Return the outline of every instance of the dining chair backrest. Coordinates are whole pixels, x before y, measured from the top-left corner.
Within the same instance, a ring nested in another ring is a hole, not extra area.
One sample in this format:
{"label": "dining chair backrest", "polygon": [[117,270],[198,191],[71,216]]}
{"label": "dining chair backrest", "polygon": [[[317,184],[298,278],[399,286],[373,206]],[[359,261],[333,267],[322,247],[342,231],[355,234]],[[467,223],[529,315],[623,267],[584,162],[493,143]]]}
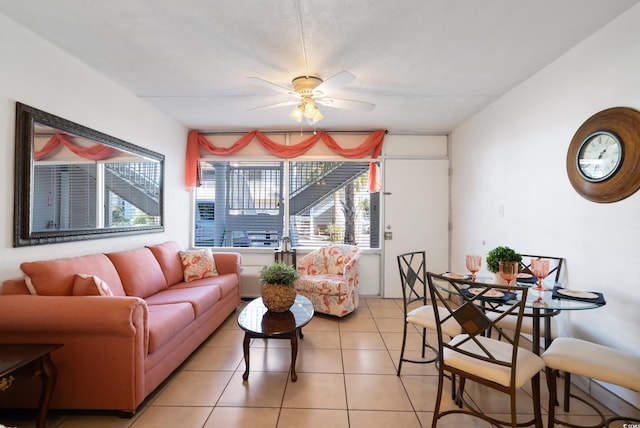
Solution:
{"label": "dining chair backrest", "polygon": [[412,304],[426,305],[428,296],[427,286],[426,265],[426,255],[425,251],[416,251],[398,255],[397,259],[403,296],[404,304],[405,318]]}
{"label": "dining chair backrest", "polygon": [[[400,376],[404,362],[423,364],[429,364],[438,360],[437,348],[429,343],[427,331],[435,332],[436,327],[432,309],[427,303],[428,297],[426,273],[426,251],[415,251],[398,255],[397,257],[403,300],[404,321],[402,342],[397,370],[397,375]],[[406,355],[407,345],[407,336],[417,330],[421,338],[420,354],[416,354],[414,348]],[[409,325],[413,326],[410,330]]]}
{"label": "dining chair backrest", "polygon": [[548,256],[525,254],[521,254],[522,258],[521,265],[521,272],[529,273],[532,274],[531,265],[531,260],[534,259],[541,260],[539,259],[550,260],[550,266],[549,273],[546,278],[553,278],[556,283],[560,281],[561,276],[561,272],[564,260],[564,258],[552,256]]}
{"label": "dining chair backrest", "polygon": [[[520,332],[528,288],[524,286],[488,284],[451,278],[427,272],[429,291],[438,329],[437,337],[442,338],[442,324],[454,319],[459,325],[464,337],[458,336],[452,341],[439,340],[439,353],[458,353],[495,366],[509,369],[511,376],[515,376],[515,371],[519,346]],[[507,345],[511,355],[495,355],[483,344],[489,339],[487,334],[492,328],[502,335],[502,341]],[[503,330],[497,323],[506,316],[517,316],[515,331]],[[487,312],[497,311],[499,307],[499,314],[495,317],[488,317]],[[441,363],[446,368],[446,358]],[[510,385],[515,384],[515,379],[511,379]]]}
{"label": "dining chair backrest", "polygon": [[[540,404],[539,372],[544,368],[544,363],[539,356],[519,346],[520,334],[528,287],[491,284],[456,279],[427,272],[427,277],[431,303],[436,320],[438,345],[438,385],[432,423],[432,428],[436,428],[438,421],[449,414],[462,413],[481,418],[493,425],[513,427],[531,425],[542,427]],[[509,395],[510,417],[508,421],[499,418],[477,405],[471,405],[464,395],[466,381],[475,382]],[[519,421],[516,396],[518,391],[527,381],[531,381],[533,418],[527,421]],[[446,376],[452,379],[460,378],[459,387],[452,389],[454,401],[460,408],[442,409],[443,381]],[[443,324],[456,322],[462,332],[449,340],[443,337]],[[498,322],[506,316],[516,319],[514,331],[501,328]],[[501,336],[500,340],[489,337],[488,333],[492,329],[497,330]],[[495,317],[488,317],[487,312],[496,310]]]}

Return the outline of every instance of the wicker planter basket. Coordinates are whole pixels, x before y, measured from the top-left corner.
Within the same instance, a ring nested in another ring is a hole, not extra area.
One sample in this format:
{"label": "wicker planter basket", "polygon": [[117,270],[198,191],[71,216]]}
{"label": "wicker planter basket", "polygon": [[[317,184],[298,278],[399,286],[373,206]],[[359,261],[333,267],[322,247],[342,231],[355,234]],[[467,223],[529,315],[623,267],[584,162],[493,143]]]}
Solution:
{"label": "wicker planter basket", "polygon": [[269,311],[276,312],[287,312],[295,302],[296,294],[295,288],[293,287],[266,283],[262,289],[262,297],[264,305]]}

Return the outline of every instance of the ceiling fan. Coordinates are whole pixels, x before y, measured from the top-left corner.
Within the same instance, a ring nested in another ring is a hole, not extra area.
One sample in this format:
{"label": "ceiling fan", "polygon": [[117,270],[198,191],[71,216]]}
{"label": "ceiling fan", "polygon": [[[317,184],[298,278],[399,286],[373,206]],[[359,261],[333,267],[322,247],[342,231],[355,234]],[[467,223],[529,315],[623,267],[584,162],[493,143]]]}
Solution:
{"label": "ceiling fan", "polygon": [[298,105],[289,115],[300,123],[303,118],[312,123],[322,120],[323,116],[319,109],[318,104],[329,107],[341,109],[348,109],[364,111],[372,111],[375,105],[367,102],[327,97],[331,92],[352,82],[357,77],[346,71],[342,71],[324,81],[318,77],[309,75],[296,77],[292,81],[290,86],[285,86],[256,77],[248,77],[248,79],[266,88],[294,97],[295,99],[250,109],[249,111],[293,105]]}

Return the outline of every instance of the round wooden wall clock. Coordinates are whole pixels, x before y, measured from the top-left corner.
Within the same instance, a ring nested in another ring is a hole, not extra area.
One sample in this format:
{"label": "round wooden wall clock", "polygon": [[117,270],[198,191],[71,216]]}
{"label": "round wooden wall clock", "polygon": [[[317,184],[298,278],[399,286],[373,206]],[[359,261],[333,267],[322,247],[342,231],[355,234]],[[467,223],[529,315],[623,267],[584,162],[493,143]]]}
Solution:
{"label": "round wooden wall clock", "polygon": [[566,166],[569,179],[574,189],[583,197],[594,202],[605,203],[615,202],[628,197],[640,189],[640,111],[625,107],[614,107],[597,113],[585,121],[576,132],[572,139],[567,153]]}

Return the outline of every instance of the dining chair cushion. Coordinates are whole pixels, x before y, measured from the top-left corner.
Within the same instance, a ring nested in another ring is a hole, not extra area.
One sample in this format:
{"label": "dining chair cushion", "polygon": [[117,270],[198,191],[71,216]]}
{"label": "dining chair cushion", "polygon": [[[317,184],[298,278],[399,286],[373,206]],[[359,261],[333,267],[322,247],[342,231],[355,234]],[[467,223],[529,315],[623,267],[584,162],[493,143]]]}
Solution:
{"label": "dining chair cushion", "polygon": [[640,357],[612,348],[579,339],[567,337],[562,337],[554,340],[542,356],[544,362],[549,368],[583,376],[621,386],[636,391],[640,391]]}
{"label": "dining chair cushion", "polygon": [[[527,309],[523,317],[521,327],[521,333],[532,335],[533,331],[533,321],[532,317],[527,315],[531,315],[531,310]],[[505,317],[496,323],[502,328],[511,330],[515,330],[517,319],[517,317],[511,315]],[[558,323],[553,316],[550,321],[550,338],[553,339],[558,337]],[[539,337],[545,337],[545,323],[544,319],[540,319],[540,326]],[[492,320],[494,320],[501,314],[497,312],[487,312],[487,317]]]}
{"label": "dining chair cushion", "polygon": [[[442,358],[444,364],[475,375],[507,387],[511,386],[511,368],[488,362],[482,362],[477,359],[455,351],[449,348],[444,348]],[[523,348],[518,349],[515,378],[515,387],[520,388],[545,366],[542,358]],[[513,350],[513,346],[509,343],[481,336],[475,337],[497,360],[507,362],[511,360]],[[470,340],[458,348],[476,354],[485,353],[474,341]],[[449,343],[454,345],[462,342],[468,338],[468,334],[458,334]]]}
{"label": "dining chair cushion", "polygon": [[[411,310],[407,315],[406,321],[410,323],[418,325],[437,332],[437,329],[434,311],[432,306],[428,305],[424,305]],[[442,332],[451,337],[458,335],[461,331],[459,324],[453,319],[449,319],[442,324]],[[448,315],[448,311],[443,308],[439,308],[440,317],[444,318]]]}

